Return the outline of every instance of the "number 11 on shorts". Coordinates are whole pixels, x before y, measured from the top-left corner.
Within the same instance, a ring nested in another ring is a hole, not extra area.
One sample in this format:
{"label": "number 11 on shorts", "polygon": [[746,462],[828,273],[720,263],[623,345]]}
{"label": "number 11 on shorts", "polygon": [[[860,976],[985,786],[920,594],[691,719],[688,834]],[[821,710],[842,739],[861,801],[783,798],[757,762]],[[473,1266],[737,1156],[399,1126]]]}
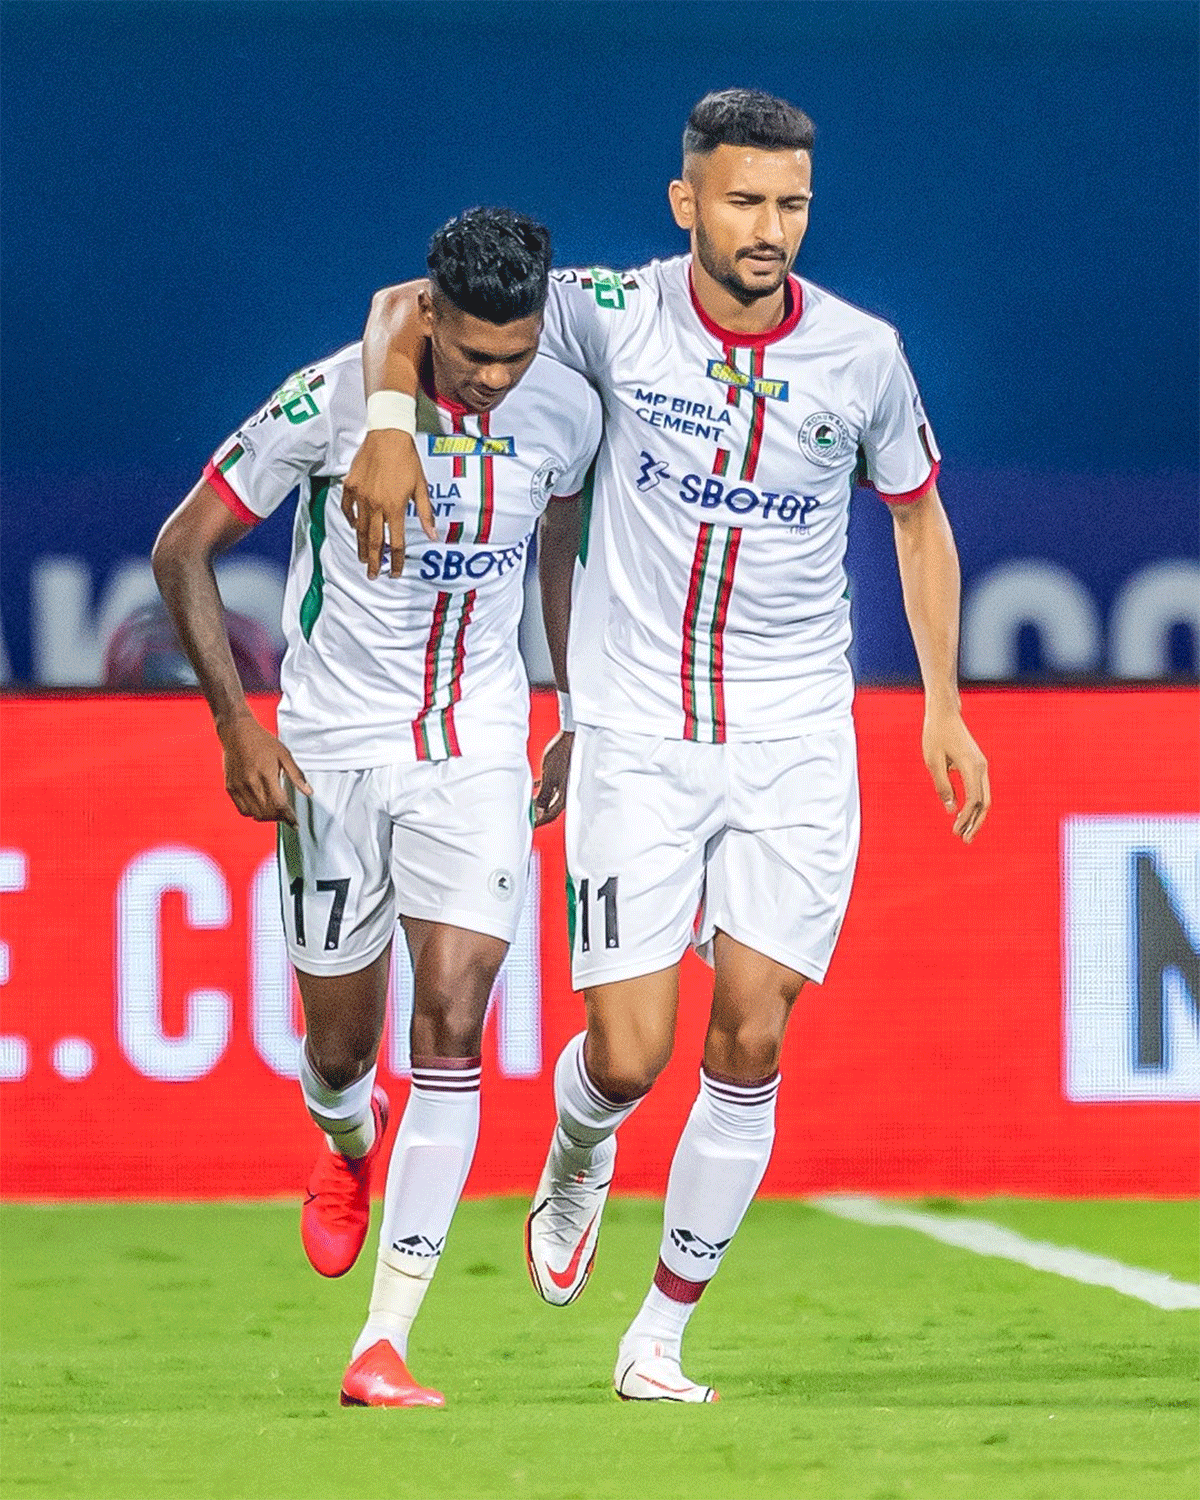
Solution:
{"label": "number 11 on shorts", "polygon": [[[604,903],[604,929],[605,947],[610,950],[619,947],[619,933],[617,907],[618,877],[613,874],[595,892],[596,901]],[[585,878],[579,882],[579,919],[581,952],[590,952],[591,943],[590,881]]]}

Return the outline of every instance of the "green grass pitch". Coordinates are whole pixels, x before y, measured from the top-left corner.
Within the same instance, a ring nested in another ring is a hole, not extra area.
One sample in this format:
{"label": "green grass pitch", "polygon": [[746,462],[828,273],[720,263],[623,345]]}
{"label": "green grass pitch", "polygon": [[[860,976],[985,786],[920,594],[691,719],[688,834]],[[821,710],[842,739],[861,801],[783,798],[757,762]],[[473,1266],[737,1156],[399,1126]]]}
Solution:
{"label": "green grass pitch", "polygon": [[[562,1311],[541,1305],[528,1284],[520,1251],[524,1201],[492,1199],[464,1203],[414,1336],[410,1361],[418,1377],[447,1391],[446,1411],[340,1410],[339,1377],[370,1293],[374,1236],[356,1269],[340,1282],[321,1282],[303,1262],[294,1204],[6,1206],[0,1213],[0,1373],[3,1379],[0,1492],[5,1498],[210,1497],[216,1500],[462,1500],[496,1496],[573,1500],[904,1500],[1192,1500],[1199,1490],[1196,1313],[1162,1311],[1121,1295],[945,1246],[914,1233],[844,1222],[802,1203],[758,1202],[687,1333],[686,1367],[722,1391],[715,1407],[620,1404],[609,1387],[617,1339],[640,1301],[657,1252],[660,1205],[628,1198],[609,1205],[595,1275],[580,1302]],[[1199,1266],[1195,1204],[994,1202],[931,1205],[995,1220],[1025,1233],[1196,1281]]]}

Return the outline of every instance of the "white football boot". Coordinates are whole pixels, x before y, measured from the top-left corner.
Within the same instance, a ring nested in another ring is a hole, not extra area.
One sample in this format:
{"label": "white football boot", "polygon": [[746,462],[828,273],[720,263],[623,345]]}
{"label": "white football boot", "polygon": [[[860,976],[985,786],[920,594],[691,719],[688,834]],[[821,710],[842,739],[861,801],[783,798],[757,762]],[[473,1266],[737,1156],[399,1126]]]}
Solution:
{"label": "white football boot", "polygon": [[526,1260],[533,1285],[543,1299],[556,1307],[568,1305],[581,1293],[591,1273],[594,1262],[602,1212],[611,1186],[617,1141],[613,1136],[597,1145],[582,1168],[578,1164],[585,1154],[566,1140],[558,1126],[525,1225]]}
{"label": "white football boot", "polygon": [[714,1387],[696,1384],[683,1374],[677,1351],[652,1338],[627,1335],[620,1343],[614,1374],[614,1386],[618,1397],[628,1401],[669,1401],[695,1403],[715,1402],[720,1398]]}

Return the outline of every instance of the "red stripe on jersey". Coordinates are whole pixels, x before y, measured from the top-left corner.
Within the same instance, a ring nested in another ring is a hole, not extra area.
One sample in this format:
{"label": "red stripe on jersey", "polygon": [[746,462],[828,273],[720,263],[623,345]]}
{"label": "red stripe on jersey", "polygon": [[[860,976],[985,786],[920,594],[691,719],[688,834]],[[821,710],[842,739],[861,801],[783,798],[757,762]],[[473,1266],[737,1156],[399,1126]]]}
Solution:
{"label": "red stripe on jersey", "polygon": [[935,461],[932,465],[930,473],[923,483],[913,490],[899,494],[887,494],[879,492],[880,498],[889,504],[910,504],[924,497],[936,483],[940,469],[940,461]]}
{"label": "red stripe on jersey", "polygon": [[247,525],[256,526],[263,519],[250,511],[211,459],[203,470],[203,479],[218,495],[237,520]]}
{"label": "red stripe on jersey", "polygon": [[726,476],[731,451],[718,447],[714,460],[712,468],[712,473],[717,476]]}
{"label": "red stripe on jersey", "polygon": [[476,591],[472,590],[466,596],[455,640],[452,662],[452,676],[450,702],[445,713],[445,729],[448,748],[452,757],[461,755],[454,717],[454,708],[462,694],[462,676],[465,659],[465,637],[476,597]]}
{"label": "red stripe on jersey", "polygon": [[[465,476],[466,468],[466,458],[460,455],[454,455],[452,472],[453,478],[461,478]],[[452,415],[452,426],[454,434],[464,434],[463,417],[461,412],[455,411]]]}
{"label": "red stripe on jersey", "polygon": [[684,714],[684,738],[697,739],[698,725],[695,701],[694,678],[698,608],[713,527],[705,522],[699,528],[683,622],[683,647],[681,664],[682,698]]}
{"label": "red stripe on jersey", "polygon": [[460,522],[453,522],[448,525],[446,541],[451,544],[455,543],[461,540],[465,531],[464,523]]}
{"label": "red stripe on jersey", "polygon": [[432,708],[436,689],[437,661],[451,595],[447,592],[439,592],[436,603],[425,655],[423,706],[412,725],[417,759],[427,760],[432,758],[428,736],[427,721]]}
{"label": "red stripe on jersey", "polygon": [[774,328],[757,334],[725,329],[708,316],[697,298],[691,269],[689,266],[688,279],[689,292],[693,307],[706,331],[721,341],[723,346],[762,348],[786,336],[794,330],[803,315],[803,294],[800,282],[789,274],[784,287],[784,314],[781,322]]}
{"label": "red stripe on jersey", "polygon": [[741,528],[730,529],[722,565],[712,627],[712,663],[714,730],[714,743],[724,743],[726,739],[726,725],[723,674],[723,640],[741,536]]}
{"label": "red stripe on jersey", "polygon": [[[482,542],[489,541],[494,509],[494,489],[493,458],[485,454],[481,459],[482,469],[481,479],[482,495],[480,521],[476,540]],[[483,413],[480,418],[480,433],[483,438],[490,437],[490,413]]]}

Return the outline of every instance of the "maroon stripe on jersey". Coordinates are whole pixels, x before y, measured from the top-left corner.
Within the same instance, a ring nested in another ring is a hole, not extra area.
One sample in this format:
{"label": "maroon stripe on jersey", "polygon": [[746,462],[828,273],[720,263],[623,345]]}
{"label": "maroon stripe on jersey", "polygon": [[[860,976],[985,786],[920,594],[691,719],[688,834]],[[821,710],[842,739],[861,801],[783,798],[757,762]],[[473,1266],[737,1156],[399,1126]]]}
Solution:
{"label": "maroon stripe on jersey", "polygon": [[[759,395],[754,398],[749,439],[741,473],[743,479],[749,481],[754,479],[761,446],[765,420],[766,400]],[[764,357],[763,349],[757,348],[752,351],[751,370],[752,376],[761,377],[763,373]]]}
{"label": "maroon stripe on jersey", "polygon": [[714,728],[713,743],[724,743],[726,739],[726,727],[723,673],[723,640],[738,553],[742,532],[740,528],[731,528],[728,533],[712,623],[712,695]]}
{"label": "maroon stripe on jersey", "polygon": [[421,760],[433,759],[429,741],[427,721],[432,709],[436,690],[437,662],[451,595],[447,592],[439,592],[436,603],[425,655],[423,705],[412,725],[417,758]]}
{"label": "maroon stripe on jersey", "polygon": [[654,1277],[654,1286],[667,1297],[679,1303],[690,1304],[698,1301],[708,1283],[692,1281],[682,1277],[669,1270],[660,1258]]}
{"label": "maroon stripe on jersey", "polygon": [[727,473],[730,456],[730,450],[718,447],[712,467],[712,473],[717,476],[723,476]]}
{"label": "maroon stripe on jersey", "polygon": [[[460,455],[455,455],[453,459],[453,466],[452,473],[454,478],[460,478],[465,477],[466,469],[466,458]],[[458,434],[464,434],[463,417],[461,411],[454,411],[452,415],[453,433]]]}
{"label": "maroon stripe on jersey", "polygon": [[[480,518],[476,540],[480,542],[489,541],[494,509],[494,476],[493,472],[494,460],[491,456],[485,454],[481,459],[481,505]],[[480,433],[483,438],[490,437],[490,413],[483,413],[480,418]]]}
{"label": "maroon stripe on jersey", "polygon": [[461,540],[463,536],[465,528],[464,523],[460,522],[453,522],[448,525],[446,541],[452,544]]}
{"label": "maroon stripe on jersey", "polygon": [[702,591],[704,574],[714,527],[704,522],[699,528],[683,622],[683,645],[681,667],[682,699],[684,714],[684,739],[698,738],[698,717],[696,711],[695,688],[694,682],[699,602]]}
{"label": "maroon stripe on jersey", "polygon": [[450,701],[444,714],[446,740],[451,756],[461,756],[454,716],[454,709],[462,694],[461,682],[465,658],[465,637],[476,598],[476,591],[472,590],[466,594],[453,649]]}

